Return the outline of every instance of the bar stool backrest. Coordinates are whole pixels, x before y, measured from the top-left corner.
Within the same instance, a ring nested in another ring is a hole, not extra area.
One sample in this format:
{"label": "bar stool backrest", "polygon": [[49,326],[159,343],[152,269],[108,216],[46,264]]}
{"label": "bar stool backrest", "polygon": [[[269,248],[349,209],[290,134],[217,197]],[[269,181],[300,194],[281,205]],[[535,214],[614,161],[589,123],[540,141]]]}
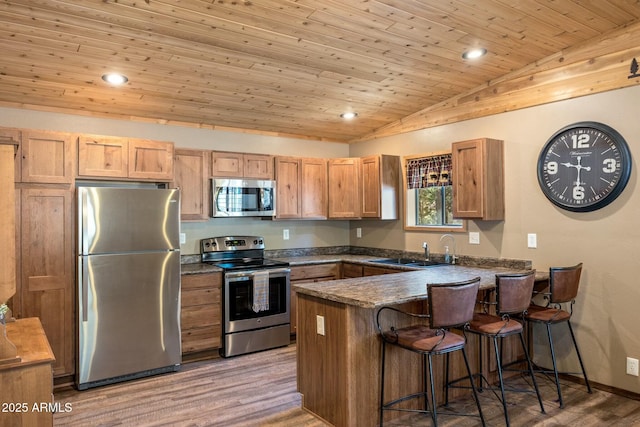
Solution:
{"label": "bar stool backrest", "polygon": [[465,281],[452,283],[438,284],[427,284],[430,327],[434,329],[454,327],[464,325],[472,320],[474,309],[479,287],[480,277]]}
{"label": "bar stool backrest", "polygon": [[529,306],[531,302],[531,298],[535,281],[535,269],[525,273],[511,274],[500,274],[496,275],[496,285],[497,291],[496,295],[497,303],[497,315],[508,314],[523,313]]}
{"label": "bar stool backrest", "polygon": [[554,267],[550,268],[550,277],[549,281],[550,291],[550,303],[564,303],[574,300],[577,296],[581,273],[582,267],[582,263],[580,263],[571,267]]}

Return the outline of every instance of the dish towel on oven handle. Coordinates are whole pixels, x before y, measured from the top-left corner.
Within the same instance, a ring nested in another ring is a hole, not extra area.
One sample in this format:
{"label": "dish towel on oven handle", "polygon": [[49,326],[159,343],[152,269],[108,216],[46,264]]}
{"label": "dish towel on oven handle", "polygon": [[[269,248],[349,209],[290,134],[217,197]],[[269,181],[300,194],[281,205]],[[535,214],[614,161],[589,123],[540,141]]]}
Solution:
{"label": "dish towel on oven handle", "polygon": [[253,273],[253,301],[252,310],[257,313],[263,311],[269,311],[269,271],[260,271]]}

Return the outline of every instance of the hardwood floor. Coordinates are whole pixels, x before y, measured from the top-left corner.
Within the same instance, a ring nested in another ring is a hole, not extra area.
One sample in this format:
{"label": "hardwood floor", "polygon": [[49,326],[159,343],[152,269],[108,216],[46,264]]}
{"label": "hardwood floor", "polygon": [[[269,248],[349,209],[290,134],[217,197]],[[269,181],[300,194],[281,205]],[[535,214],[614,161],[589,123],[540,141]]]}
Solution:
{"label": "hardwood floor", "polygon": [[[250,426],[319,427],[327,424],[301,409],[301,397],[296,391],[295,344],[287,347],[229,359],[218,359],[186,364],[177,372],[79,392],[71,389],[55,392],[56,402],[71,404],[71,411],[54,414],[54,426]],[[514,427],[527,426],[640,426],[640,401],[630,399],[598,390],[589,395],[583,385],[564,381],[565,410],[557,407],[554,385],[541,376],[539,382],[547,414],[541,414],[534,395],[518,393],[509,395],[511,423]],[[501,403],[486,390],[480,397],[488,426],[504,426]],[[415,415],[384,423],[389,426],[431,426],[430,418]],[[479,426],[479,419],[443,416],[439,420],[442,426]],[[451,403],[457,409],[464,405],[473,413],[473,401],[465,399]]]}

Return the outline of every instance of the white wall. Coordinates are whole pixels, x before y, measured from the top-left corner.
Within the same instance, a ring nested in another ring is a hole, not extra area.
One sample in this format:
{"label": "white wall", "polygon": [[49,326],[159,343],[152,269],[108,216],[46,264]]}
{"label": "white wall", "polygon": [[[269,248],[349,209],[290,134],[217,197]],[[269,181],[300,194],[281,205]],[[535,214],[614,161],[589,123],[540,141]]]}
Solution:
{"label": "white wall", "polygon": [[[640,285],[635,267],[635,251],[640,251],[640,229],[637,225],[640,208],[640,193],[638,189],[638,162],[640,155],[640,86],[467,121],[351,145],[351,156],[360,156],[376,153],[403,155],[423,153],[445,149],[453,142],[480,137],[503,139],[505,144],[506,221],[469,221],[469,231],[480,231],[480,245],[469,245],[467,233],[456,235],[457,251],[461,254],[532,260],[536,269],[584,263],[580,292],[575,309],[574,322],[588,373],[593,381],[640,393],[640,378],[625,375],[626,356],[640,358],[640,335],[636,329],[640,299]],[[610,125],[621,133],[629,144],[633,160],[633,168],[627,188],[611,205],[592,213],[573,213],[559,209],[548,201],[539,188],[536,169],[539,152],[551,135],[564,126],[579,121],[598,121]],[[383,247],[420,251],[422,241],[428,241],[435,252],[443,252],[439,239],[442,233],[426,232],[405,232],[400,222],[385,223],[381,226],[375,221],[351,222],[351,242],[355,245]],[[577,361],[566,346],[561,346],[560,356],[573,371],[577,370]],[[537,233],[538,249],[527,249],[527,233]],[[355,238],[355,227],[363,227],[363,238]],[[568,334],[558,330],[564,344],[570,339]]]}

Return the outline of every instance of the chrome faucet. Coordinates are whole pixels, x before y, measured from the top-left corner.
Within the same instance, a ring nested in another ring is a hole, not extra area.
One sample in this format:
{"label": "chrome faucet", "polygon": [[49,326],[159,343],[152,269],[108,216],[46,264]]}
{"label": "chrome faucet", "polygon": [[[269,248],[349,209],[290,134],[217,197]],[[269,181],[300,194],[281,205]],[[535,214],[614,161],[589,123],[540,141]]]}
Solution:
{"label": "chrome faucet", "polygon": [[427,243],[428,242],[423,242],[422,246],[423,246],[425,252],[424,257],[425,257],[425,261],[429,261],[430,260],[430,256],[429,247]]}
{"label": "chrome faucet", "polygon": [[451,239],[452,247],[452,251],[449,259],[449,246],[445,246],[445,262],[448,263],[452,264],[456,264],[456,254],[455,256],[456,251],[455,240],[452,234],[445,234],[441,236],[440,240],[442,243],[443,239],[447,238]]}

